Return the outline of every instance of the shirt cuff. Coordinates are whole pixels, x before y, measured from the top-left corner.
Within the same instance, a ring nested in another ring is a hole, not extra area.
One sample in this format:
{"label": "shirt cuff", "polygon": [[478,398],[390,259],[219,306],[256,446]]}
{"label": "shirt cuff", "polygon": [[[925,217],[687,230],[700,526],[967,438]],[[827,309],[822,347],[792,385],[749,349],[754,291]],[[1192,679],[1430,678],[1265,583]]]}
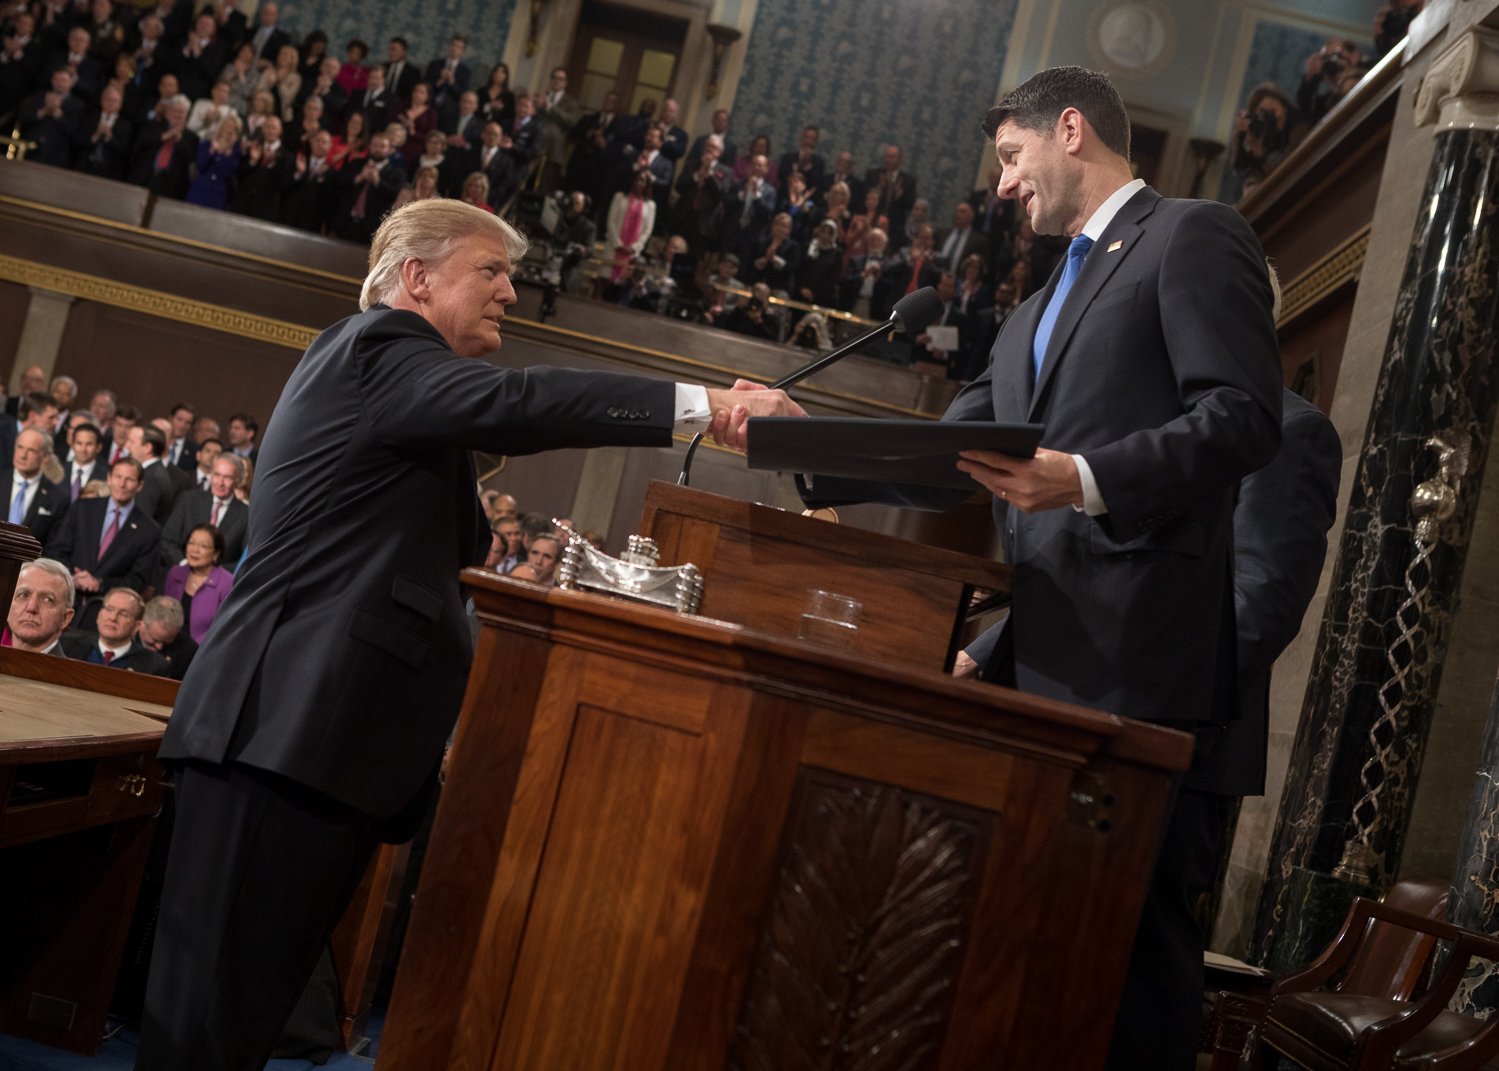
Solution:
{"label": "shirt cuff", "polygon": [[1084,501],[1082,507],[1074,506],[1073,508],[1090,516],[1099,516],[1109,513],[1108,508],[1104,502],[1090,467],[1081,454],[1071,454],[1076,465],[1082,488]]}
{"label": "shirt cuff", "polygon": [[712,416],[706,388],[700,385],[675,383],[675,399],[674,420],[675,424],[693,424],[707,422]]}

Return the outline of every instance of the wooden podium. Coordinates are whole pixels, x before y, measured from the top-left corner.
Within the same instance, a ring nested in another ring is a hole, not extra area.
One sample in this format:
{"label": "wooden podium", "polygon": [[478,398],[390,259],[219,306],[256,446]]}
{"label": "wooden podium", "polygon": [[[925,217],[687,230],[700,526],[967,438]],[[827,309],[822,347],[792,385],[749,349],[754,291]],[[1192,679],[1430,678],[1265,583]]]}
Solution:
{"label": "wooden podium", "polygon": [[469,571],[483,630],[379,1055],[384,1071],[534,1071],[840,1067],[1089,1069],[1102,1066],[1124,968],[1175,774],[1189,763],[1190,736],[896,663],[876,651],[822,649],[746,627]]}

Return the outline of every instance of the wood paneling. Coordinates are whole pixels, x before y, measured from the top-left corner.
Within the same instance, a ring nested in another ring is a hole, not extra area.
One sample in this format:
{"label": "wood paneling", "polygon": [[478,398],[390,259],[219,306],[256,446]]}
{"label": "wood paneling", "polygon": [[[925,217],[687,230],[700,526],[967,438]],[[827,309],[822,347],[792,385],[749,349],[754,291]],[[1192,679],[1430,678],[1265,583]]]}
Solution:
{"label": "wood paneling", "polygon": [[[17,353],[19,344],[30,301],[29,287],[7,282],[0,282],[0,369],[6,369],[0,377],[0,387],[9,387],[16,363],[25,363],[24,356]],[[8,466],[11,460],[5,457],[4,462]]]}
{"label": "wood paneling", "polygon": [[93,390],[107,387],[115,390],[122,402],[139,406],[149,418],[167,414],[171,405],[183,400],[196,406],[199,412],[223,420],[229,414],[243,409],[259,417],[263,429],[283,386],[301,354],[289,349],[94,302],[78,301],[71,306],[56,369],[77,379],[85,400]]}

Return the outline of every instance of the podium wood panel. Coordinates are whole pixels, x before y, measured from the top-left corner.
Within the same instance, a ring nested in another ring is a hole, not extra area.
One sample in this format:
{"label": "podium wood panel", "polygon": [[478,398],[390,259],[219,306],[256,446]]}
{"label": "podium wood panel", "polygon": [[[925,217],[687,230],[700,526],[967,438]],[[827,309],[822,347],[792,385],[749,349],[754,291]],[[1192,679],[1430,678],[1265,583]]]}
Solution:
{"label": "podium wood panel", "polygon": [[774,635],[795,636],[809,589],[820,588],[851,596],[864,605],[860,625],[861,650],[869,657],[934,670],[950,667],[972,591],[983,590],[1008,598],[1012,575],[1007,565],[657,481],[647,490],[640,532],[657,540],[662,565],[694,563],[706,576],[700,613]]}
{"label": "podium wood panel", "polygon": [[910,1068],[1101,1066],[1134,927],[1175,772],[1186,767],[1192,742],[1184,734],[850,654],[821,650],[735,626],[471,571],[483,630],[380,1051],[387,1069],[629,1069],[825,1066],[829,1046]]}

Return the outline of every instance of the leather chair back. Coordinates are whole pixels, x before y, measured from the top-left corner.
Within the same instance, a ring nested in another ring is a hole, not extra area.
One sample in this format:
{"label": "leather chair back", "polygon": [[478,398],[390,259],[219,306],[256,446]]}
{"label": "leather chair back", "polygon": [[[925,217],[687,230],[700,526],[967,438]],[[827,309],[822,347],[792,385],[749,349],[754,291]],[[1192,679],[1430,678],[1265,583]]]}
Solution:
{"label": "leather chair back", "polygon": [[[1350,964],[1345,979],[1339,988],[1344,992],[1404,1001],[1410,999],[1421,983],[1432,954],[1436,938],[1371,919],[1369,931]],[[1428,919],[1443,920],[1450,889],[1449,882],[1435,880],[1409,880],[1395,883],[1382,899],[1387,906]]]}

